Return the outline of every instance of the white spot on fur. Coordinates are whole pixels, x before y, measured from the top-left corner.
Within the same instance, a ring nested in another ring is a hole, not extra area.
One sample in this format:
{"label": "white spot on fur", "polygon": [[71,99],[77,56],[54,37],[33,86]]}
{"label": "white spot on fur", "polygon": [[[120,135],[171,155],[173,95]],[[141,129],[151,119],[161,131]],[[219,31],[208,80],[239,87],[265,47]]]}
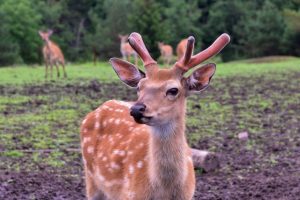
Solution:
{"label": "white spot on fur", "polygon": [[94,153],[94,147],[90,146],[88,147],[87,148],[87,153],[91,153],[89,154]]}
{"label": "white spot on fur", "polygon": [[102,125],[104,126],[102,127],[106,127],[107,123],[107,122],[108,121],[104,120]]}
{"label": "white spot on fur", "polygon": [[120,156],[125,156],[126,152],[124,150],[120,150],[119,153]]}
{"label": "white spot on fur", "polygon": [[97,121],[95,124],[95,129],[99,129],[100,127],[100,123]]}
{"label": "white spot on fur", "polygon": [[91,137],[84,137],[82,142],[82,146],[84,146],[86,143],[91,141]]}
{"label": "white spot on fur", "polygon": [[86,118],[82,121],[82,125],[84,125],[86,123],[87,119]]}
{"label": "white spot on fur", "polygon": [[115,122],[116,125],[119,125],[120,123],[120,119],[116,119]]}
{"label": "white spot on fur", "polygon": [[144,143],[140,143],[137,147],[139,148],[143,148],[144,147]]}
{"label": "white spot on fur", "polygon": [[111,123],[112,123],[114,119],[115,118],[111,118],[108,120],[110,124]]}
{"label": "white spot on fur", "polygon": [[120,167],[117,163],[113,162],[111,163],[110,164],[111,168],[117,170],[121,169],[120,168]]}
{"label": "white spot on fur", "polygon": [[134,167],[135,166],[131,165],[129,167],[129,173],[132,174],[134,173]]}
{"label": "white spot on fur", "polygon": [[105,155],[102,159],[102,161],[107,161],[107,157]]}
{"label": "white spot on fur", "polygon": [[138,161],[137,164],[137,168],[142,168],[143,166],[143,162],[142,161]]}
{"label": "white spot on fur", "polygon": [[116,149],[114,151],[113,149],[113,154],[114,154],[118,155],[120,150]]}

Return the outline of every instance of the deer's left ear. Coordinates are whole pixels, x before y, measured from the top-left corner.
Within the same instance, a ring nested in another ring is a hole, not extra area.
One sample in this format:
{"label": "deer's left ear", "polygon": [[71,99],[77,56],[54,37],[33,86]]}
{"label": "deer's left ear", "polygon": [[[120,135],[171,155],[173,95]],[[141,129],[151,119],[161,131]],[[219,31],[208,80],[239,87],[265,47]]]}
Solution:
{"label": "deer's left ear", "polygon": [[203,90],[208,86],[211,79],[214,74],[216,69],[216,65],[212,63],[209,63],[195,70],[186,80],[186,84],[189,92],[199,92]]}
{"label": "deer's left ear", "polygon": [[121,81],[122,81],[126,84],[132,87],[137,87],[138,84],[141,79],[145,77],[145,73],[137,68],[136,66],[126,61],[116,58],[111,58],[109,62],[110,62],[113,68],[117,74]]}

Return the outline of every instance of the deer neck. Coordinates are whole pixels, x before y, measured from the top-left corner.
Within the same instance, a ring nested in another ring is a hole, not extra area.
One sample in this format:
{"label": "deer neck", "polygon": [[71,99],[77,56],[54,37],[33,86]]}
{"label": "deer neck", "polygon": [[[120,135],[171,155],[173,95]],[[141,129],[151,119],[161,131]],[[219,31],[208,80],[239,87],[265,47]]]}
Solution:
{"label": "deer neck", "polygon": [[155,190],[162,190],[165,194],[167,190],[171,191],[180,188],[181,184],[183,184],[186,178],[187,172],[187,164],[186,160],[187,148],[187,144],[185,136],[185,104],[183,107],[184,109],[182,113],[169,123],[161,126],[152,126],[151,128],[149,154],[149,174],[151,182]]}
{"label": "deer neck", "polygon": [[49,50],[47,51],[51,52],[51,48],[52,44],[51,40],[46,40],[48,41],[45,41],[44,46]]}

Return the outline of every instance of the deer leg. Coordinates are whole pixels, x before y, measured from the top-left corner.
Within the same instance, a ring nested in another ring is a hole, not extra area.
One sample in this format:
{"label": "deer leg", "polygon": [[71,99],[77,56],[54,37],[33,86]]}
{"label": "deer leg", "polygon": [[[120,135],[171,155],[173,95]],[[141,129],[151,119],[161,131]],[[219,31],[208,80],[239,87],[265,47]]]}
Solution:
{"label": "deer leg", "polygon": [[130,62],[130,55],[127,55],[127,61]]}
{"label": "deer leg", "polygon": [[64,78],[67,78],[67,73],[66,72],[64,63],[61,63],[63,70],[64,74]]}
{"label": "deer leg", "polygon": [[[108,200],[108,199],[105,195],[104,193],[99,190],[98,189],[93,180],[88,173],[85,173],[86,185],[87,199],[90,200]],[[86,169],[85,170],[86,172]]]}
{"label": "deer leg", "polygon": [[45,61],[45,79],[47,79],[48,73],[48,63],[49,62]]}
{"label": "deer leg", "polygon": [[50,62],[50,76],[52,80],[53,78],[53,63]]}
{"label": "deer leg", "polygon": [[122,53],[122,57],[124,61],[125,59],[126,61],[127,57],[126,55]]}
{"label": "deer leg", "polygon": [[56,61],[55,63],[57,74],[58,79],[60,76],[59,69],[59,67]]}
{"label": "deer leg", "polygon": [[214,153],[208,151],[200,150],[192,148],[192,157],[193,163],[195,168],[202,168],[204,171],[209,172],[214,170],[220,167],[219,157]]}
{"label": "deer leg", "polygon": [[171,61],[171,57],[168,57],[167,60],[167,66],[169,66]]}
{"label": "deer leg", "polygon": [[138,63],[137,54],[134,54],[135,64],[137,67]]}

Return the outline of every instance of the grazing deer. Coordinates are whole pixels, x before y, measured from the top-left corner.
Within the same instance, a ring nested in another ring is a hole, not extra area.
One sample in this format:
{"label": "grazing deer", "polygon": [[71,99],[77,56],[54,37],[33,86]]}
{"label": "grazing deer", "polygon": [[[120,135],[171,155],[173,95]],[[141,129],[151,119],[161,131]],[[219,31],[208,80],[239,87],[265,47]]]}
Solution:
{"label": "grazing deer", "polygon": [[177,46],[176,50],[177,56],[178,61],[180,59],[182,59],[180,58],[184,55],[186,48],[188,40],[189,39],[182,39]]}
{"label": "grazing deer", "polygon": [[162,42],[158,42],[158,46],[160,50],[161,56],[163,60],[164,64],[166,64],[168,67],[172,59],[173,53],[173,48],[169,45],[167,45]]}
{"label": "grazing deer", "polygon": [[59,46],[49,39],[53,32],[54,31],[50,30],[46,32],[39,31],[39,34],[42,39],[44,42],[43,50],[42,50],[44,58],[46,68],[45,77],[47,80],[48,72],[48,66],[50,66],[51,75],[50,73],[51,79],[53,76],[53,65],[57,66],[56,67],[57,73],[57,77],[61,76],[60,75],[59,70],[59,64],[62,65],[63,70],[65,79],[67,76],[67,74],[65,70],[65,65],[64,56]]}
{"label": "grazing deer", "polygon": [[116,58],[111,58],[110,63],[121,80],[129,86],[137,88],[138,98],[136,102],[127,102],[112,100],[106,102],[85,117],[81,126],[81,145],[85,172],[87,196],[89,200],[102,199],[127,200],[192,200],[195,188],[195,177],[190,148],[187,143],[185,132],[186,97],[193,92],[200,92],[207,87],[216,69],[215,64],[207,64],[197,69],[189,77],[183,77],[187,71],[216,54],[231,40],[227,34],[221,35],[210,47],[196,55],[192,56],[194,45],[194,37],[189,37],[186,50],[184,56],[171,69],[159,69],[157,63],[153,60],[145,46],[141,36],[137,33],[132,33],[129,38],[129,42],[141,58],[146,69],[145,73],[129,62]]}
{"label": "grazing deer", "polygon": [[121,42],[120,49],[122,56],[123,60],[128,60],[126,61],[130,62],[130,56],[133,56],[135,61],[135,65],[137,65],[138,61],[137,54],[134,50],[130,45],[128,42],[128,35],[119,35],[121,34],[118,35]]}

